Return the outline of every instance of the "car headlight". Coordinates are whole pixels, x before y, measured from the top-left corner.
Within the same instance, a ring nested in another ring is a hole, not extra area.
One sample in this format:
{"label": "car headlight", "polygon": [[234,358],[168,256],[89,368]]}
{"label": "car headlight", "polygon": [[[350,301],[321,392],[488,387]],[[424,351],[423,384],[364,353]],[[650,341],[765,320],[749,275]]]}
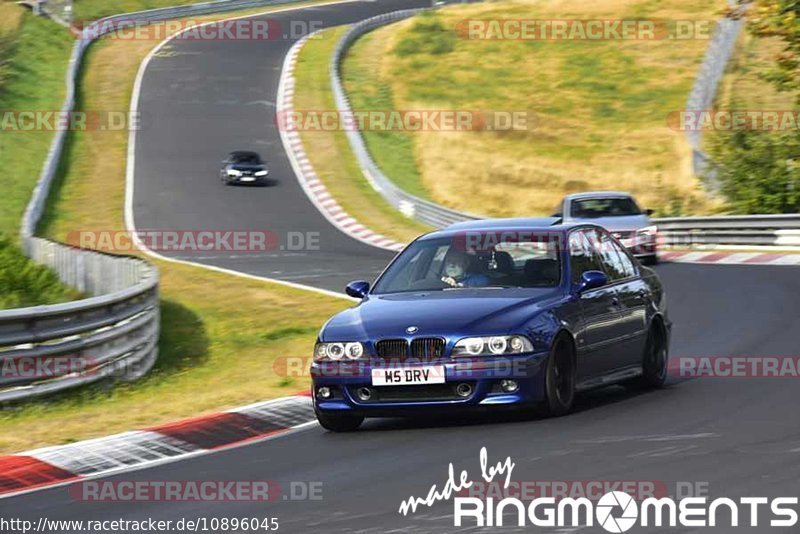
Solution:
{"label": "car headlight", "polygon": [[455,345],[452,354],[454,356],[487,356],[533,352],[533,344],[527,337],[518,335],[506,336],[472,337],[459,340]]}
{"label": "car headlight", "polygon": [[259,177],[264,176],[265,176],[268,174],[268,170],[262,170],[255,172],[255,176]]}
{"label": "car headlight", "polygon": [[324,361],[355,360],[360,359],[365,353],[363,344],[359,342],[336,342],[332,343],[317,343],[314,350],[314,361]]}
{"label": "car headlight", "polygon": [[653,225],[654,226],[649,226],[638,230],[637,233],[641,235],[656,235],[657,233],[657,226]]}
{"label": "car headlight", "polygon": [[242,172],[234,169],[230,169],[226,171],[229,176],[233,176],[237,177],[242,175]]}

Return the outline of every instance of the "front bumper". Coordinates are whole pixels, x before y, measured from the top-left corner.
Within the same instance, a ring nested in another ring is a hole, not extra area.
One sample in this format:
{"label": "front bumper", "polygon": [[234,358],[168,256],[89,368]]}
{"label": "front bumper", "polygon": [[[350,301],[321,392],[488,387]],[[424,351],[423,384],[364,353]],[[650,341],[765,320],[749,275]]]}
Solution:
{"label": "front bumper", "polygon": [[262,184],[266,182],[268,176],[256,177],[248,176],[238,177],[234,177],[230,176],[227,178],[229,183],[233,183],[245,185],[258,184]]}
{"label": "front bumper", "polygon": [[[316,409],[323,412],[342,413],[372,417],[386,417],[456,410],[464,410],[539,403],[544,397],[544,382],[547,352],[522,355],[468,359],[448,359],[427,363],[401,363],[366,361],[357,363],[351,362],[331,362],[313,363],[311,368],[313,401]],[[445,380],[443,384],[380,386],[372,386],[372,369],[412,368],[421,366],[440,365],[444,367]],[[500,385],[503,380],[517,381],[518,389],[512,392],[504,391]],[[318,389],[323,386],[328,387],[332,394],[330,399],[321,399],[318,394]],[[371,394],[368,401],[358,397],[359,388],[368,388]],[[459,395],[457,389],[465,384],[469,386],[470,394],[466,396]]]}

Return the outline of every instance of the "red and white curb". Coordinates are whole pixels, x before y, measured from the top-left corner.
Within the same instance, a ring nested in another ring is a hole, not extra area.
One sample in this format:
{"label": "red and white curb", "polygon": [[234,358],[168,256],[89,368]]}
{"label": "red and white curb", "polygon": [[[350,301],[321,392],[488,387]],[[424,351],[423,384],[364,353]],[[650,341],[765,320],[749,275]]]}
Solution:
{"label": "red and white curb", "polygon": [[771,253],[749,252],[715,251],[666,251],[658,253],[660,261],[679,263],[714,264],[749,265],[800,266],[800,253]]}
{"label": "red and white curb", "polygon": [[[329,222],[346,234],[360,241],[373,246],[394,251],[402,250],[405,245],[374,232],[360,223],[343,209],[331,195],[315,171],[304,148],[300,134],[297,130],[288,131],[278,123],[281,139],[299,183],[311,201]],[[299,52],[307,40],[316,34],[312,34],[296,42],[288,53],[284,61],[278,92],[276,106],[278,117],[285,117],[294,110],[294,91],[295,85],[294,70]]]}
{"label": "red and white curb", "polygon": [[311,398],[302,394],[233,409],[228,411],[145,429],[59,446],[37,449],[16,455],[0,457],[0,499],[42,488],[146,467],[202,454],[286,433],[313,423],[315,419]]}

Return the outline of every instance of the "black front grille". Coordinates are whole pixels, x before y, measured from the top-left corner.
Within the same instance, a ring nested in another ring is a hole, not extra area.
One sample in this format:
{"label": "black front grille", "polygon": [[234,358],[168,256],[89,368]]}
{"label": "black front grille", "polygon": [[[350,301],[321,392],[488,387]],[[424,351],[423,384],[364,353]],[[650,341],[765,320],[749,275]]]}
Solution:
{"label": "black front grille", "polygon": [[425,361],[441,358],[444,352],[445,340],[441,338],[417,338],[412,341],[411,346],[411,353],[412,357]]}
{"label": "black front grille", "polygon": [[402,339],[389,339],[385,340],[377,341],[376,347],[377,355],[382,358],[405,358],[408,354],[408,349],[406,340]]}
{"label": "black front grille", "polygon": [[[364,404],[383,402],[441,401],[464,400],[470,397],[461,397],[456,392],[456,384],[431,384],[429,385],[393,386],[381,386],[371,388],[371,395],[370,399],[365,401],[358,398],[357,393],[358,387],[350,386],[348,389],[352,398],[357,399],[357,402]],[[472,386],[474,391],[475,382],[467,382]]]}
{"label": "black front grille", "polygon": [[403,339],[393,339],[381,340],[376,343],[376,349],[378,357],[386,359],[392,359],[401,361],[405,360],[409,357],[417,361],[429,361],[441,358],[444,354],[445,340],[442,338],[430,337],[432,338],[417,338],[412,340],[409,348],[409,343]]}

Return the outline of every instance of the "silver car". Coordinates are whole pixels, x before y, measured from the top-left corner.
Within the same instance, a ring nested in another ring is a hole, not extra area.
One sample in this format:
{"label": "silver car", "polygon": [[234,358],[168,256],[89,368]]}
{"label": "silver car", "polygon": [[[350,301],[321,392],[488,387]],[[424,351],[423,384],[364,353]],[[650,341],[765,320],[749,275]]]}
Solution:
{"label": "silver car", "polygon": [[563,199],[554,216],[562,217],[565,222],[576,221],[586,221],[602,226],[608,230],[642,262],[651,265],[657,263],[657,228],[650,219],[653,210],[642,210],[630,194],[622,192],[604,191],[596,191],[568,195]]}

